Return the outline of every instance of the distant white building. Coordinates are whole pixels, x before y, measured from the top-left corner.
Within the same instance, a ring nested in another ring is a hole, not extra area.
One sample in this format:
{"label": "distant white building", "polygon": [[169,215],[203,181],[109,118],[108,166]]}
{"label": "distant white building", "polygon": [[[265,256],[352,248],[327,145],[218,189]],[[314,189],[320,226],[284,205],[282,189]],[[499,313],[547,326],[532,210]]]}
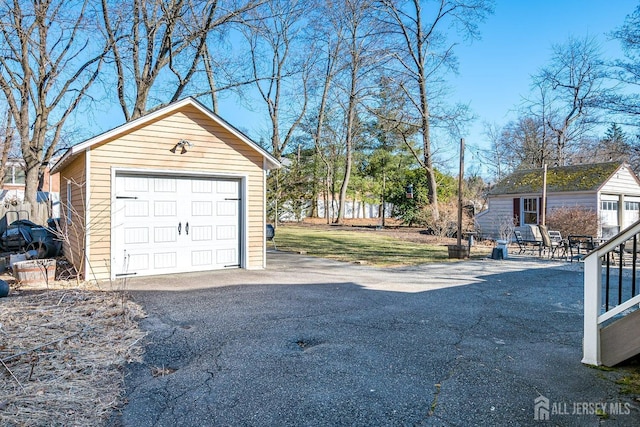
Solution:
{"label": "distant white building", "polygon": [[[381,219],[380,209],[380,205],[359,201],[348,200],[345,202],[344,219],[351,219],[360,218],[369,219]],[[294,212],[291,206],[285,203],[281,206],[279,217],[281,221],[298,221],[306,218],[311,204],[306,205],[298,212]],[[317,202],[317,217],[325,217],[326,211],[325,202],[323,198],[319,198]],[[337,201],[328,205],[330,218],[336,218],[338,211],[338,206]],[[387,203],[385,207],[385,218],[392,218],[393,204]]]}

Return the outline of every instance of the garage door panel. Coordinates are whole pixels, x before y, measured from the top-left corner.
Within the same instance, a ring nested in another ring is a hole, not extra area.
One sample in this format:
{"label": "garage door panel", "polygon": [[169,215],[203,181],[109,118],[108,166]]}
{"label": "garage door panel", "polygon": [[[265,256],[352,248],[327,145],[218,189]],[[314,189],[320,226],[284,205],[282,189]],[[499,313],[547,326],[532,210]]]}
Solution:
{"label": "garage door panel", "polygon": [[235,249],[217,249],[216,252],[216,263],[220,265],[235,264],[237,263],[237,253]]}
{"label": "garage door panel", "polygon": [[199,179],[195,179],[191,181],[191,193],[213,193],[213,182],[210,180]]}
{"label": "garage door panel", "polygon": [[199,271],[240,265],[240,203],[239,194],[240,182],[236,180],[219,180],[208,178],[125,176],[116,175],[114,215],[114,268],[117,274],[128,274],[147,275]]}
{"label": "garage door panel", "polygon": [[216,184],[216,189],[217,193],[222,194],[232,194],[237,195],[238,191],[238,189],[237,182],[233,181],[217,181]]}
{"label": "garage door panel", "polygon": [[175,201],[156,200],[154,203],[154,216],[159,217],[173,217],[177,216],[177,202]]}
{"label": "garage door panel", "polygon": [[149,217],[149,202],[144,200],[132,200],[125,205],[124,216],[128,218],[141,217]]}
{"label": "garage door panel", "polygon": [[232,225],[220,225],[216,227],[216,240],[233,240],[237,238],[237,227]]}
{"label": "garage door panel", "polygon": [[134,253],[128,255],[126,264],[127,270],[126,272],[143,272],[149,270],[149,255],[145,253],[137,253],[139,254]]}
{"label": "garage door panel", "polygon": [[173,178],[154,178],[154,192],[164,193],[168,192],[169,193],[177,193],[177,179]]}
{"label": "garage door panel", "polygon": [[211,266],[213,257],[212,250],[201,250],[197,251],[191,251],[191,265],[195,267],[207,266]]}
{"label": "garage door panel", "polygon": [[232,217],[237,215],[237,201],[228,201],[218,201],[216,205],[216,216],[223,216]]}
{"label": "garage door panel", "polygon": [[120,187],[123,191],[128,192],[149,192],[149,182],[148,178],[142,177],[126,176],[121,178],[121,185]]}
{"label": "garage door panel", "polygon": [[172,226],[165,226],[163,227],[154,227],[154,243],[158,244],[161,243],[176,243],[178,235],[176,227]]}
{"label": "garage door panel", "polygon": [[164,252],[160,253],[154,253],[154,269],[175,269],[177,266],[177,252]]}
{"label": "garage door panel", "polygon": [[149,243],[149,231],[148,227],[124,227],[124,242],[128,245],[145,244]]}
{"label": "garage door panel", "polygon": [[192,216],[211,216],[213,213],[213,201],[193,201],[191,204],[191,212]]}
{"label": "garage door panel", "polygon": [[193,226],[192,228],[191,235],[192,241],[195,242],[211,241],[213,237],[212,226]]}

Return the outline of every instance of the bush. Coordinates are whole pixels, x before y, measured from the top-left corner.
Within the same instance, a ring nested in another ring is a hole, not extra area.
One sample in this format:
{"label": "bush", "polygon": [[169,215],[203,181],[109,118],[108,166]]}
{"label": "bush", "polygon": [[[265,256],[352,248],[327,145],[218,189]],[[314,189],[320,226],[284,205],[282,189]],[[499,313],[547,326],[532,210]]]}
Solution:
{"label": "bush", "polygon": [[[440,237],[456,237],[457,233],[457,216],[458,214],[457,203],[451,202],[439,203],[439,217],[437,220],[433,218],[432,211],[426,207],[420,211],[423,215],[419,224],[426,227],[429,232]],[[474,222],[468,211],[464,210],[462,218],[462,232],[474,231]]]}
{"label": "bush", "polygon": [[596,212],[590,209],[579,207],[563,207],[553,209],[547,216],[546,223],[549,229],[560,231],[563,237],[571,235],[582,235],[597,236],[599,223]]}
{"label": "bush", "polygon": [[512,239],[514,230],[515,230],[516,226],[515,224],[516,220],[512,215],[504,215],[498,218],[499,238],[502,240],[510,241]]}

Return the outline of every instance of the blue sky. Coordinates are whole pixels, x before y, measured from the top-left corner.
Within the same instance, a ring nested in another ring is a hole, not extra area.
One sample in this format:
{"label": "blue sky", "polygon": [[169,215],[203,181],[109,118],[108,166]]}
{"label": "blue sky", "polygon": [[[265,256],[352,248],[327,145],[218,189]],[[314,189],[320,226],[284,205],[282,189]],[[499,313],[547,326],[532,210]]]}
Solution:
{"label": "blue sky", "polygon": [[[579,38],[588,35],[599,40],[605,57],[621,57],[619,42],[608,40],[607,34],[623,24],[625,17],[635,9],[640,0],[496,0],[494,13],[480,27],[482,39],[469,45],[459,45],[456,50],[459,63],[459,75],[452,75],[449,82],[453,90],[451,101],[469,104],[477,119],[464,136],[467,144],[466,159],[467,170],[477,169],[479,149],[488,149],[490,144],[484,134],[484,122],[495,123],[502,126],[515,117],[514,110],[522,101],[529,91],[532,75],[549,63],[552,45],[565,43],[571,36]],[[219,113],[222,117],[257,141],[267,138],[269,125],[262,100],[256,104],[256,111],[249,111],[245,102],[241,105],[231,96],[221,98]],[[117,105],[112,105],[109,111],[97,112],[96,125],[103,131],[122,123],[122,113],[117,109]],[[450,172],[457,173],[457,141],[447,141],[445,150],[438,153],[441,168],[447,164],[456,166]]]}
{"label": "blue sky", "polygon": [[[622,25],[626,16],[633,12],[640,1],[634,0],[497,0],[494,14],[481,26],[482,40],[473,42],[470,46],[458,46],[457,55],[460,63],[458,76],[451,79],[456,98],[462,102],[468,103],[478,118],[465,137],[468,147],[488,148],[489,143],[483,133],[483,121],[503,125],[515,117],[514,110],[529,91],[532,75],[549,63],[552,45],[565,43],[571,36],[580,38],[588,35],[600,41],[604,57],[620,57],[621,53],[618,41],[609,40],[608,33]],[[466,154],[473,159],[473,150]]]}
{"label": "blue sky", "polygon": [[[623,24],[625,17],[634,11],[640,0],[496,0],[495,11],[480,27],[482,38],[468,45],[459,45],[456,50],[459,63],[459,75],[452,75],[449,82],[453,91],[451,101],[458,101],[469,105],[477,118],[464,137],[467,145],[466,158],[467,169],[477,167],[478,156],[474,155],[478,149],[488,149],[490,145],[484,133],[484,122],[495,123],[502,126],[515,117],[514,110],[528,93],[531,83],[531,76],[549,63],[552,45],[565,43],[570,37],[592,36],[601,43],[603,54],[608,57],[621,57],[619,43],[608,38],[607,34]],[[221,103],[220,115],[256,140],[265,135],[268,126],[265,118],[256,112],[247,111],[245,107],[237,107],[231,97]],[[438,153],[441,166],[448,164],[457,165],[457,142],[449,141],[446,149]]]}

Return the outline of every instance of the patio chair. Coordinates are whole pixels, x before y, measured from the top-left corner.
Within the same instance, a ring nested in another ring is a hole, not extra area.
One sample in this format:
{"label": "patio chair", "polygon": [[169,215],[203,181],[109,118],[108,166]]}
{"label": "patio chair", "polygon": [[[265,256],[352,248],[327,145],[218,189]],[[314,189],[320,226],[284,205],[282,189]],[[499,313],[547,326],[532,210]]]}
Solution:
{"label": "patio chair", "polygon": [[558,242],[557,252],[559,252],[559,256],[566,258],[568,255],[568,244],[567,240],[563,238],[560,231],[554,230],[549,230],[549,235],[552,241]]}
{"label": "patio chair", "polygon": [[592,251],[596,246],[594,242],[593,236],[583,235],[569,235],[568,238],[568,244],[570,253],[570,257],[571,263],[574,258],[580,260],[586,256],[588,252]]}
{"label": "patio chair", "polygon": [[[557,251],[561,248],[562,242],[551,238],[550,231],[548,230],[546,225],[538,225],[539,230],[541,234],[542,240],[542,249],[548,251],[549,258],[554,258]],[[553,234],[557,236],[556,232]]]}
{"label": "patio chair", "polygon": [[634,245],[634,239],[632,238],[623,243],[613,252],[613,259],[614,263],[619,262],[624,266],[633,264],[634,261],[637,262],[640,260],[640,242],[636,241],[635,246]]}
{"label": "patio chair", "polygon": [[526,240],[522,235],[522,232],[519,230],[514,230],[514,235],[519,248],[519,254],[524,254],[528,250],[534,251],[538,251],[539,256],[542,250],[542,243],[539,241]]}

